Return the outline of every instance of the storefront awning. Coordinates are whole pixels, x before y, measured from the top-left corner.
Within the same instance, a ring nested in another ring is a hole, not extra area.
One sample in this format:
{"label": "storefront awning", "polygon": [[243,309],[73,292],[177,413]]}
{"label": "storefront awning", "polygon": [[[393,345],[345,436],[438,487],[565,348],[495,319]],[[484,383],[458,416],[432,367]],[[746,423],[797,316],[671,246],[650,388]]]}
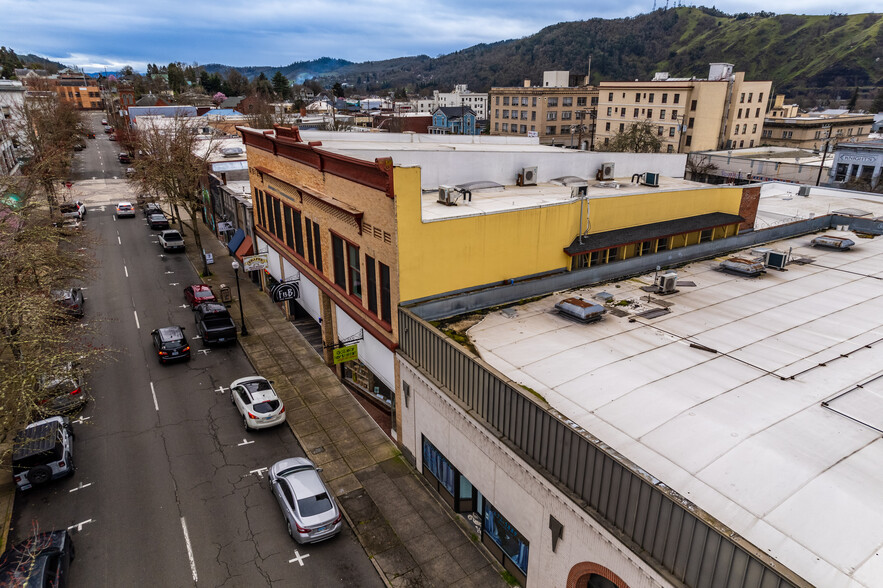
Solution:
{"label": "storefront awning", "polygon": [[253,248],[253,244],[251,236],[246,236],[240,245],[236,250],[234,256],[238,261],[243,262],[243,256],[253,255]]}
{"label": "storefront awning", "polygon": [[578,236],[568,247],[564,248],[564,252],[570,256],[578,255],[609,248],[622,246],[654,239],[664,238],[676,235],[711,229],[743,222],[745,219],[738,215],[716,212],[696,216],[654,223],[599,233],[584,235],[581,240]]}
{"label": "storefront awning", "polygon": [[242,243],[246,236],[246,235],[243,229],[239,228],[235,232],[232,238],[228,244],[228,248],[231,255],[233,255]]}

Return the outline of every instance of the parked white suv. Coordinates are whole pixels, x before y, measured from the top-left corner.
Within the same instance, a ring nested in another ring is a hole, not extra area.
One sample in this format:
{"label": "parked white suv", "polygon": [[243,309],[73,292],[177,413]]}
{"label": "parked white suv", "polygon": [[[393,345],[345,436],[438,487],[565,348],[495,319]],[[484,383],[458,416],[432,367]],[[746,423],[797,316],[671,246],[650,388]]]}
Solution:
{"label": "parked white suv", "polygon": [[15,437],[13,444],[12,467],[15,482],[19,489],[24,490],[73,473],[75,469],[73,461],[73,429],[67,417],[55,416],[29,425]]}
{"label": "parked white suv", "polygon": [[133,205],[129,202],[122,201],[124,202],[119,202],[116,208],[116,213],[118,218],[129,217],[135,217],[135,210]]}
{"label": "parked white suv", "polygon": [[165,251],[180,250],[184,250],[185,244],[183,239],[177,230],[163,230],[159,237],[159,241]]}

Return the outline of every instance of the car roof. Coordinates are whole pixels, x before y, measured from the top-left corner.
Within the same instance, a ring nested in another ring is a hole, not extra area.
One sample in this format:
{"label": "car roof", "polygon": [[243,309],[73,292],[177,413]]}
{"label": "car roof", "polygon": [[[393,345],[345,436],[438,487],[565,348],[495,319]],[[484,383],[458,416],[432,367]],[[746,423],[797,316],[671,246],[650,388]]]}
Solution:
{"label": "car roof", "polygon": [[161,213],[153,213],[149,215],[149,218],[158,217],[165,219],[165,215]]}
{"label": "car roof", "polygon": [[184,337],[183,330],[178,326],[168,326],[157,329],[161,339],[165,341],[176,340],[182,339]]}
{"label": "car roof", "polygon": [[314,496],[327,491],[314,466],[302,465],[304,466],[297,466],[287,473],[283,472],[283,477],[288,481],[294,494],[299,498],[310,496]]}
{"label": "car roof", "polygon": [[261,390],[255,391],[250,393],[253,400],[253,404],[257,404],[263,402],[274,400],[278,400],[278,396],[272,388],[270,389]]}
{"label": "car roof", "polygon": [[122,201],[118,203],[118,207],[125,206],[130,206],[131,208],[132,204],[129,202],[125,201]]}
{"label": "car roof", "polygon": [[220,303],[212,302],[205,302],[200,304],[197,308],[201,310],[202,312],[207,314],[223,312],[227,310],[225,305]]}
{"label": "car roof", "polygon": [[208,285],[202,284],[195,284],[190,286],[190,287],[194,292],[205,291],[210,291],[211,289]]}

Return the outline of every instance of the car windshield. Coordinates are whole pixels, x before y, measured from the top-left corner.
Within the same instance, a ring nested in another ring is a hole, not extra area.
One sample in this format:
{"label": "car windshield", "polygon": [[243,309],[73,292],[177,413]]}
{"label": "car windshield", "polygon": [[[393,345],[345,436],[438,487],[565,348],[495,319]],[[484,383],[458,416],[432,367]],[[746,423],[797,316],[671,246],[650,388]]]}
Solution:
{"label": "car windshield", "polygon": [[297,501],[298,509],[302,517],[309,517],[324,513],[332,509],[332,503],[327,494],[324,492],[317,495],[299,499]]}
{"label": "car windshield", "polygon": [[267,380],[262,379],[258,380],[254,380],[247,382],[243,384],[249,392],[253,394],[256,392],[271,390],[272,388]]}
{"label": "car windshield", "polygon": [[194,297],[199,299],[210,298],[214,298],[214,297],[211,291],[205,290],[199,290],[194,292]]}
{"label": "car windshield", "polygon": [[270,413],[278,409],[280,404],[279,400],[268,400],[270,401],[261,402],[253,405],[252,408],[254,412],[264,414]]}
{"label": "car windshield", "polygon": [[77,211],[78,209],[77,205],[73,203],[62,203],[60,206],[60,210],[63,212],[70,212]]}

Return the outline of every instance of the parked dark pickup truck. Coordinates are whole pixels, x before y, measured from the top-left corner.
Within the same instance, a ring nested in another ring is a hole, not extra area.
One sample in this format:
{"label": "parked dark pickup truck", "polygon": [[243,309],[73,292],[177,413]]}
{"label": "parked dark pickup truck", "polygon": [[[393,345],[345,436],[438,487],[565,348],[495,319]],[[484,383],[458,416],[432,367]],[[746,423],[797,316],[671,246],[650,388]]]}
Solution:
{"label": "parked dark pickup truck", "polygon": [[194,313],[199,335],[205,344],[226,343],[235,341],[237,337],[237,328],[226,308],[223,304],[213,303],[203,303],[196,306]]}

